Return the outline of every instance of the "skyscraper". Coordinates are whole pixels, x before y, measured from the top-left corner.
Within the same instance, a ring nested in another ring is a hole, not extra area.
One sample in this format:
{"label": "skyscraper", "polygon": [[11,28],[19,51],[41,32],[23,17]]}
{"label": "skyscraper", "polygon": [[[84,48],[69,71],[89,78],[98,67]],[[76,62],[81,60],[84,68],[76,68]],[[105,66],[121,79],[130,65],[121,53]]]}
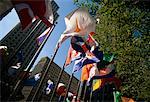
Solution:
{"label": "skyscraper", "polygon": [[[42,84],[45,86],[42,86],[42,90],[41,88],[38,94],[37,101],[42,100],[43,101],[49,101],[47,100],[51,98],[50,97],[48,97],[52,95],[47,96],[49,95],[45,95],[44,91],[43,91],[45,87],[47,80],[49,80],[49,79],[54,82],[55,85],[59,74],[60,73],[61,69],[58,65],[53,62],[48,72],[48,73],[45,78],[44,81],[45,84]],[[45,70],[48,64],[48,62],[51,60],[47,57],[45,57],[41,58],[41,59],[35,67],[31,74],[31,77],[36,74],[42,72],[40,73],[44,73]],[[76,93],[78,86],[78,84],[79,80],[77,78],[73,77],[72,83],[70,87],[70,90],[69,91],[73,93]],[[66,72],[64,71],[61,78],[60,82],[65,84],[65,86],[67,86],[69,82],[70,75]],[[35,95],[35,91],[37,87],[35,86],[32,90],[29,97],[28,97],[28,101],[30,101],[30,97],[31,99],[34,93]],[[26,86],[23,88],[27,90]],[[27,97],[28,95],[29,95],[28,93]],[[38,99],[39,97],[39,100]]]}
{"label": "skyscraper", "polygon": [[[26,69],[39,47],[37,43],[36,38],[41,34],[47,29],[47,26],[42,22],[38,19],[34,22],[33,22],[29,28],[23,31],[22,31],[20,23],[15,26],[0,42],[0,46],[4,45],[7,46],[8,50],[8,54],[9,53],[7,57],[8,57],[7,60],[8,58],[7,68],[1,68],[0,72],[3,73],[4,73],[4,69],[7,74],[8,66],[9,64],[9,66],[13,65],[16,65],[17,62],[20,62],[19,54],[20,52],[22,56],[20,56],[22,60],[21,67],[18,69],[21,70],[17,73],[18,75],[20,74],[19,72],[24,70],[25,69]],[[2,79],[1,77],[1,82],[5,83],[4,84],[2,89],[6,89],[5,85],[9,86],[11,84],[13,88],[14,86],[18,80],[18,77],[14,77],[16,78],[9,80],[11,81],[5,80],[8,78],[7,75],[3,75]],[[55,24],[58,17],[59,16],[57,12],[58,8],[59,8],[55,1],[52,0],[51,5],[52,5],[52,9],[54,17],[54,24]],[[7,96],[3,94],[3,91],[1,94],[1,97],[5,96]],[[6,84],[10,83],[9,84],[9,85]],[[9,92],[8,92],[9,94],[11,93]],[[5,29],[4,27],[3,29]],[[15,53],[16,52],[18,53]],[[7,97],[6,98],[7,100]]]}
{"label": "skyscraper", "polygon": [[[19,48],[19,47],[24,41],[24,44],[20,47],[19,51],[22,53],[23,59],[22,57],[23,61],[20,70],[21,68],[25,70],[28,65],[30,61],[34,55],[38,48],[39,47],[37,43],[36,38],[47,29],[47,27],[44,23],[39,21],[40,20],[37,20],[29,27],[30,28],[24,31],[22,31],[21,26],[21,24],[20,23],[15,26],[0,42],[1,45],[4,45],[8,47],[8,54],[9,52],[8,58],[9,64],[14,65],[18,62],[19,58],[18,58],[17,54],[12,58],[13,53],[14,55],[15,50]],[[58,15],[57,11],[59,7],[58,6],[55,1],[52,1],[51,4],[52,4],[52,8],[54,16],[54,23],[55,23],[59,15]],[[37,26],[36,28],[34,27]],[[29,36],[30,35],[32,36]]]}

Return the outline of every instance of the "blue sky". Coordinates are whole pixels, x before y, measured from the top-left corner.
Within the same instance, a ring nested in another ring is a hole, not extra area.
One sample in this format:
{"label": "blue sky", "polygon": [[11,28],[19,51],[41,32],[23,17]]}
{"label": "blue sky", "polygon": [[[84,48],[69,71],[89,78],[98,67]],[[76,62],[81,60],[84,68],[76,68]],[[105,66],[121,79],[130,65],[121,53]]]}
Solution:
{"label": "blue sky", "polygon": [[[60,7],[58,11],[59,17],[57,21],[58,23],[52,33],[45,45],[36,61],[34,66],[36,65],[39,60],[43,57],[47,56],[51,58],[51,57],[53,54],[55,46],[60,37],[60,36],[65,29],[66,28],[64,20],[64,17],[73,10],[77,8],[73,3],[73,0],[55,0],[59,7]],[[0,21],[0,41],[14,26],[15,28],[15,25],[19,23],[19,19],[14,9],[13,11],[12,9],[11,13],[10,13]],[[58,51],[56,56],[54,60],[54,62],[60,66],[61,67],[62,67],[65,61],[67,55],[70,42],[70,39],[69,39],[65,41],[59,49],[59,51]],[[68,66],[65,70],[66,71],[70,74],[71,74],[72,70],[73,62],[72,64]],[[75,73],[75,75],[79,80],[80,76],[80,72],[76,72],[78,73]]]}

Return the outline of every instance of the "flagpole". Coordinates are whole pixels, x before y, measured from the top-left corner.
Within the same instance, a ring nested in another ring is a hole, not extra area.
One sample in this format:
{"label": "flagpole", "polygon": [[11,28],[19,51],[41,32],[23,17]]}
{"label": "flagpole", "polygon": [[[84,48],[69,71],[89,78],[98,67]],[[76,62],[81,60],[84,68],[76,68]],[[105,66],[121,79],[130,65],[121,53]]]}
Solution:
{"label": "flagpole", "polygon": [[92,102],[92,98],[93,90],[93,80],[95,79],[92,78],[90,86],[91,87],[90,94],[90,101],[88,102]]}
{"label": "flagpole", "polygon": [[55,95],[56,90],[60,81],[65,68],[65,67],[66,59],[62,69],[61,68],[61,72],[60,72],[55,86],[50,99],[50,102],[52,102],[53,98]]}
{"label": "flagpole", "polygon": [[21,43],[20,45],[19,43],[19,45],[15,51],[14,52],[12,56],[11,55],[8,61],[7,68],[10,66],[11,66],[11,62],[12,60],[16,55],[19,51],[20,49],[28,39],[29,37],[30,39],[30,37],[35,30],[40,24],[42,21],[40,19],[40,22],[39,20],[37,24],[36,22],[36,24],[29,34],[28,35]]}
{"label": "flagpole", "polygon": [[79,79],[78,85],[77,92],[76,90],[77,96],[76,94],[75,102],[76,102],[78,98],[79,88],[80,90],[80,85],[81,81]]}
{"label": "flagpole", "polygon": [[85,87],[83,95],[83,99],[84,101],[86,96],[87,90],[87,80],[85,86]]}
{"label": "flagpole", "polygon": [[13,91],[9,98],[7,99],[9,100],[14,96],[16,95],[17,89],[18,91],[20,87],[19,87],[21,84],[23,80],[26,76],[32,67],[39,54],[44,46],[48,39],[51,34],[51,33],[53,30],[55,26],[56,25],[52,25],[52,26],[49,33],[48,34],[40,46],[31,60],[29,64],[26,69],[27,69],[26,73],[24,74],[23,75],[20,80],[19,80],[15,86]]}
{"label": "flagpole", "polygon": [[73,71],[69,80],[69,83],[67,87],[65,96],[63,101],[65,102],[68,95],[68,92],[70,88],[71,84],[74,74],[74,73]]}
{"label": "flagpole", "polygon": [[57,53],[59,48],[58,45],[57,43],[56,48],[54,52],[53,56],[48,64],[48,65],[45,71],[42,76],[40,81],[35,92],[35,93],[30,101],[35,101],[37,94],[38,96],[39,91],[42,87],[42,85],[44,81],[44,79],[46,76],[50,67],[51,67],[51,63],[52,64],[55,57]]}

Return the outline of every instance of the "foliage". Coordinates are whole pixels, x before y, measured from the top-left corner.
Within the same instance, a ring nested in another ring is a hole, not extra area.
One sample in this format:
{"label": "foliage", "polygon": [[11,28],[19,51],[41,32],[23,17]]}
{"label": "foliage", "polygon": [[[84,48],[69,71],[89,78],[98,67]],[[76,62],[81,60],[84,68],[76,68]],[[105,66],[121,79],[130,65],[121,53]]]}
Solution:
{"label": "foliage", "polygon": [[101,46],[101,49],[105,52],[113,53],[117,54],[117,58],[118,58],[116,65],[117,73],[120,78],[122,81],[122,90],[121,90],[124,95],[131,96],[136,99],[142,99],[148,101],[150,101],[150,52],[150,24],[150,9],[146,9],[142,6],[138,6],[143,4],[140,1],[138,4],[128,1],[129,2],[122,0],[100,0],[102,1],[98,4],[102,7],[101,8],[97,10],[97,15],[96,15],[100,20],[99,24],[97,24],[97,28],[96,31],[97,35],[95,35],[96,40],[98,41]]}
{"label": "foliage", "polygon": [[74,3],[79,7],[87,7],[88,8],[91,15],[95,16],[96,14],[97,9],[99,8],[99,4],[96,2],[91,2],[95,0],[84,0],[82,1],[74,0]]}

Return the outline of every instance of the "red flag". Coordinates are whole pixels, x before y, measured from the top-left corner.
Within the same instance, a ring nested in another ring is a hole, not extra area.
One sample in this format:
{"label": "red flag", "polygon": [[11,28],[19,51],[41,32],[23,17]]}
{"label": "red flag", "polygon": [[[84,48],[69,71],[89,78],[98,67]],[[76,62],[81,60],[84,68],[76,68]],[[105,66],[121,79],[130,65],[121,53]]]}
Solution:
{"label": "red flag", "polygon": [[34,15],[38,16],[48,27],[52,25],[53,23],[53,14],[52,10],[51,1],[49,0],[34,0],[28,1],[24,0],[27,2],[28,2],[28,5],[29,3],[33,11]]}
{"label": "red flag", "polygon": [[32,22],[32,20],[34,17],[34,15],[32,10],[29,4],[23,3],[19,3],[19,1],[13,1],[12,3],[14,4],[16,12],[17,12],[22,26],[22,29],[24,29],[28,27],[28,25],[29,27]]}
{"label": "red flag", "polygon": [[48,27],[52,25],[53,23],[53,14],[52,10],[51,1],[49,0],[12,0],[12,2],[19,16],[22,26],[23,30],[24,29],[31,23],[33,18],[36,16],[40,18]]}

